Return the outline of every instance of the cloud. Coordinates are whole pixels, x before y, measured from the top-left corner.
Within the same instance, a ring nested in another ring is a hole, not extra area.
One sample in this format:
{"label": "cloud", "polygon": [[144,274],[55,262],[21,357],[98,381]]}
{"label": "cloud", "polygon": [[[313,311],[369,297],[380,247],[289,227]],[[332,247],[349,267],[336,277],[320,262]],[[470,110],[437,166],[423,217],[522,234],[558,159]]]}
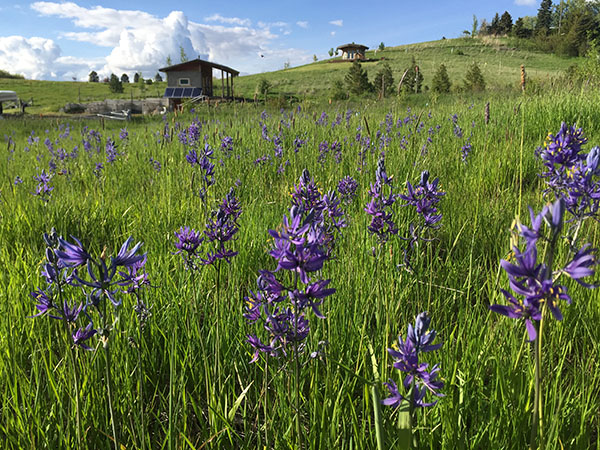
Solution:
{"label": "cloud", "polygon": [[344,26],[343,25],[343,20],[341,19],[337,19],[339,20],[335,20],[329,21],[329,24],[334,25],[340,27]]}
{"label": "cloud", "polygon": [[336,32],[335,31],[331,31],[330,34],[331,36],[335,36]]}
{"label": "cloud", "polygon": [[538,1],[536,0],[515,0],[515,2],[513,2],[517,5],[526,6],[533,6],[537,5]]}
{"label": "cloud", "polygon": [[[98,6],[87,8],[72,2],[34,2],[30,7],[42,16],[54,16],[71,21],[76,29],[60,33],[61,38],[111,49],[108,55],[102,59],[87,60],[72,58],[63,59],[62,74],[74,72],[79,67],[82,78],[87,78],[88,69],[95,70],[102,76],[141,71],[144,76],[153,76],[158,68],[165,66],[168,56],[175,63],[179,62],[181,48],[189,59],[199,57],[231,66],[242,72],[260,72],[278,68],[294,54],[294,62],[301,63],[310,57],[305,51],[297,49],[270,49],[279,36],[292,33],[288,22],[257,23],[254,27],[249,19],[214,14],[204,18],[204,23],[196,23],[188,20],[182,11],[173,11],[165,17],[159,17],[142,11],[120,10]],[[61,72],[55,69],[52,57],[40,58],[38,77],[47,77],[50,71],[60,78]],[[26,75],[32,73],[35,64],[31,64]],[[52,41],[48,41],[53,44],[60,55],[60,48]]]}
{"label": "cloud", "polygon": [[243,19],[235,17],[224,17],[219,14],[213,14],[213,15],[205,18],[204,20],[208,22],[216,22],[247,27],[251,26],[251,21],[248,19]]}
{"label": "cloud", "polygon": [[297,26],[302,28],[307,29],[309,25],[308,21],[297,21],[296,24]]}

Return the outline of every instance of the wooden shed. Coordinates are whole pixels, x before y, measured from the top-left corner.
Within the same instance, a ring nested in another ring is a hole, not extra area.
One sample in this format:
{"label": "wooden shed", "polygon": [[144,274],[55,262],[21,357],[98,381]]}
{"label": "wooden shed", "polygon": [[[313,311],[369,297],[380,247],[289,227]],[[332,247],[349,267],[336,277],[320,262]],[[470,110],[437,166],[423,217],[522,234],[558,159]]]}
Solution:
{"label": "wooden shed", "polygon": [[369,47],[359,44],[351,43],[349,44],[342,45],[336,48],[342,52],[342,59],[350,61],[359,60],[365,60],[365,52]]}
{"label": "wooden shed", "polygon": [[208,97],[217,97],[219,93],[219,89],[214,89],[213,84],[213,70],[221,71],[221,81],[220,98],[234,98],[234,77],[239,75],[239,72],[229,67],[199,59],[196,59],[159,69],[159,71],[166,73],[167,77],[167,87],[165,91],[164,97],[169,99],[169,107],[173,108],[182,103],[183,99],[189,98]]}

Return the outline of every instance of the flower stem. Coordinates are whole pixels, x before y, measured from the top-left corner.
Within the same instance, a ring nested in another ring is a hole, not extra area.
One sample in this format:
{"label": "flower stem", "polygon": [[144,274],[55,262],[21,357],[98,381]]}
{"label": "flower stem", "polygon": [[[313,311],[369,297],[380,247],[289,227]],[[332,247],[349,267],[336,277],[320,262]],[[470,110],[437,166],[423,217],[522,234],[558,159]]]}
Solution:
{"label": "flower stem", "polygon": [[[541,369],[542,355],[542,337],[544,313],[546,306],[544,305],[542,313],[542,318],[539,324],[536,324],[537,332],[537,339],[534,343],[535,373],[534,375],[535,387],[535,394],[532,426],[530,442],[530,449],[533,449],[537,448],[542,449],[544,448],[543,439],[543,425],[542,402]],[[539,445],[535,447],[536,435],[538,436]]]}
{"label": "flower stem", "polygon": [[[298,309],[297,298],[294,302],[294,357],[295,361],[294,370],[295,398],[295,420],[298,449],[302,448],[301,428],[300,419],[300,399],[299,376],[300,369],[298,353]],[[296,271],[294,281],[294,289],[297,290],[298,280],[298,274]]]}
{"label": "flower stem", "polygon": [[111,387],[112,383],[110,365],[110,350],[108,346],[108,341],[104,344],[105,356],[105,367],[106,381],[108,401],[111,423],[112,432],[113,436],[113,441],[115,450],[120,450],[119,440],[116,428],[116,421],[115,421],[112,403],[112,389]]}

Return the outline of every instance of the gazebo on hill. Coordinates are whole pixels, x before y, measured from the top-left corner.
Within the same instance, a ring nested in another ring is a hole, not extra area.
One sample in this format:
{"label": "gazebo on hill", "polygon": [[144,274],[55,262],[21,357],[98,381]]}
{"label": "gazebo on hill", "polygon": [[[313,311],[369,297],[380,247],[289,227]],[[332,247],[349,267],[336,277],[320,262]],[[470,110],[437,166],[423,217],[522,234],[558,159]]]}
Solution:
{"label": "gazebo on hill", "polygon": [[169,107],[172,108],[182,103],[184,98],[211,97],[217,96],[213,87],[213,70],[221,70],[221,98],[234,98],[234,86],[233,81],[234,77],[239,75],[239,72],[229,67],[199,59],[195,59],[159,69],[159,71],[166,73],[167,77],[167,87],[165,91],[164,97],[169,99]]}
{"label": "gazebo on hill", "polygon": [[349,44],[342,45],[336,48],[342,52],[342,60],[354,61],[355,60],[365,60],[365,52],[369,47],[359,44],[351,43]]}

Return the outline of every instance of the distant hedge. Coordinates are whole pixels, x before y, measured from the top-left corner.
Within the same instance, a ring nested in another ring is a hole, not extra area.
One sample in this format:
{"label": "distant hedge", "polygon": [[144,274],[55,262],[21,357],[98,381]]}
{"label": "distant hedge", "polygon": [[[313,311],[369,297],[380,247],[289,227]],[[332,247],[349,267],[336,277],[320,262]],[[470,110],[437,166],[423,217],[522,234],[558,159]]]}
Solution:
{"label": "distant hedge", "polygon": [[18,74],[12,74],[6,71],[0,69],[0,79],[23,79],[26,78],[22,75]]}

